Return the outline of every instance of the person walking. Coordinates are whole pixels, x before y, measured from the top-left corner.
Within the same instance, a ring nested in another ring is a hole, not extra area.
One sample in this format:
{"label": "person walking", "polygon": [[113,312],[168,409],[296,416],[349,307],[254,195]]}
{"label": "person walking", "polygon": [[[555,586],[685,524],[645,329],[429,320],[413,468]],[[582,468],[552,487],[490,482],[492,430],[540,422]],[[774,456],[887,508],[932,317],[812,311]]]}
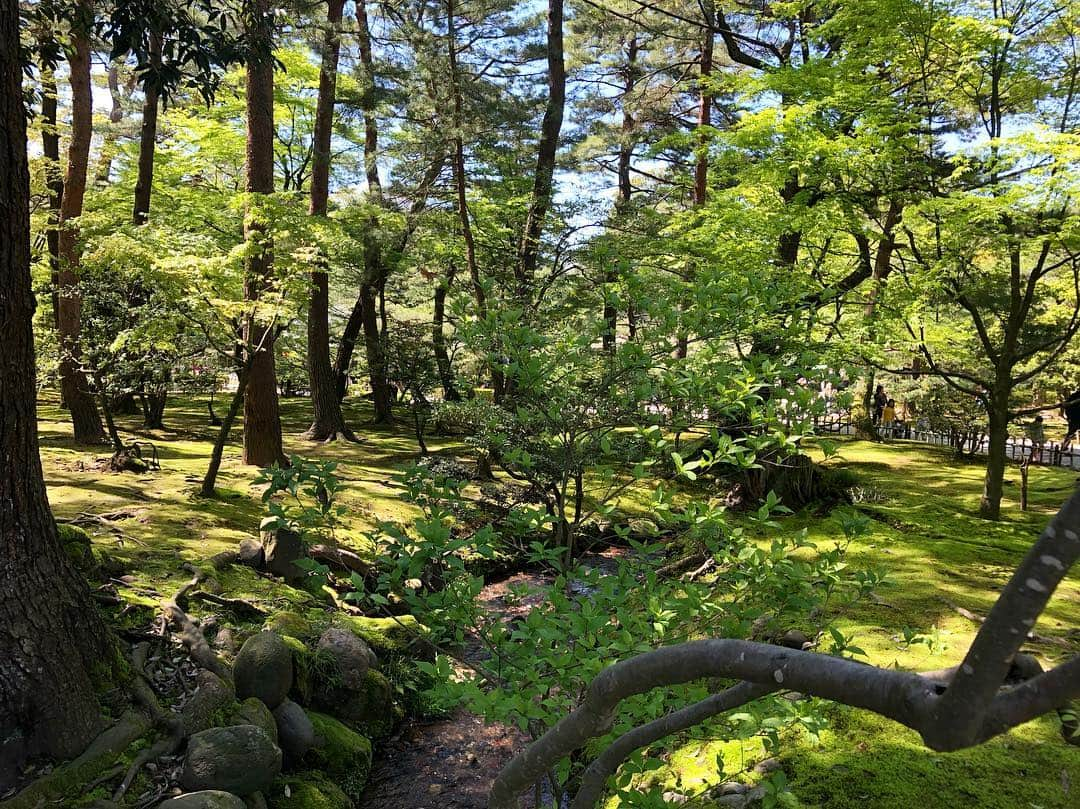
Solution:
{"label": "person walking", "polygon": [[881,423],[883,411],[889,400],[883,385],[878,384],[873,399],[873,404],[872,423],[876,426]]}

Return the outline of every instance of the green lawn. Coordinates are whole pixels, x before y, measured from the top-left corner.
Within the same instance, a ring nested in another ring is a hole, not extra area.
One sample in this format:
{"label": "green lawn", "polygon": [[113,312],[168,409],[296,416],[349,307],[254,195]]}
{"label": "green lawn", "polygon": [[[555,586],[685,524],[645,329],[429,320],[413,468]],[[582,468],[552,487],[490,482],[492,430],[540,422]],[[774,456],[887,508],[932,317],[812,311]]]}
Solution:
{"label": "green lawn", "polygon": [[[884,569],[889,580],[872,601],[861,602],[837,616],[837,623],[877,665],[920,669],[939,668],[958,662],[978,626],[954,610],[956,606],[983,615],[1033,539],[1076,482],[1076,472],[1038,468],[1031,473],[1032,510],[1022,514],[1018,508],[1019,471],[1010,469],[1002,520],[992,524],[976,518],[983,468],[954,461],[945,449],[903,443],[883,444],[841,442],[841,456],[828,464],[853,469],[870,500],[859,507],[873,519],[870,531],[852,547],[851,564]],[[42,454],[50,499],[58,517],[133,508],[134,516],[116,523],[128,538],[121,543],[107,531],[95,530],[95,543],[125,562],[136,581],[121,594],[149,607],[191,576],[180,568],[184,562],[198,563],[256,533],[261,509],[251,469],[240,465],[238,431],[226,453],[219,484],[220,500],[193,499],[216,432],[207,422],[204,403],[178,399],[166,413],[167,430],[146,434],[134,429],[138,419],[121,418],[121,425],[157,443],[163,471],[142,476],[100,472],[93,461],[108,457],[107,449],[91,453],[70,443],[70,424],[52,400],[40,407]],[[795,793],[806,806],[827,809],[907,809],[1080,807],[1080,748],[1063,744],[1054,717],[1036,721],[975,750],[949,754],[928,753],[915,734],[870,714],[829,707],[830,727],[816,746],[804,738],[788,738],[780,758]],[[361,430],[365,443],[320,445],[300,440],[308,404],[305,400],[283,400],[287,451],[338,460],[346,489],[340,501],[349,508],[343,540],[363,551],[366,532],[376,520],[406,515],[393,471],[416,457],[416,445],[407,429]],[[692,740],[674,744],[658,777],[691,793],[752,766],[763,754],[760,745]],[[1080,650],[1080,571],[1072,571],[1035,630],[1050,641],[1027,647],[1049,666]],[[270,606],[309,597],[240,568],[225,583],[230,595],[252,598]],[[812,538],[828,543],[842,535],[836,517],[808,513],[784,519],[781,531],[807,529]],[[932,655],[923,645],[906,648],[897,639],[904,627],[938,635],[942,648]],[[363,404],[350,404],[348,415],[357,426],[368,416]],[[716,774],[716,754],[723,755],[727,776]],[[432,450],[447,446],[434,439]]]}

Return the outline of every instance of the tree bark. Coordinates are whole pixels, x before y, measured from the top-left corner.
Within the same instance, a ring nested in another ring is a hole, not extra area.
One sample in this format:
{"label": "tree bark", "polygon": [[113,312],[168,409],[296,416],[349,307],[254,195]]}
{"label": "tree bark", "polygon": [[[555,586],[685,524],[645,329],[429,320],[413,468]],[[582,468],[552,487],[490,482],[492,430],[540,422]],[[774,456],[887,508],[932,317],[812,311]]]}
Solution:
{"label": "tree bark", "polygon": [[[63,398],[70,410],[76,443],[102,443],[106,435],[85,373],[81,365],[80,336],[81,327],[80,258],[77,226],[74,222],[82,213],[86,186],[92,127],[91,57],[89,33],[85,25],[73,26],[68,57],[72,98],[72,121],[68,160],[60,211],[60,229],[58,241],[58,252],[60,268],[58,291],[59,298],[58,321],[60,341],[60,375]],[[80,0],[78,11],[87,26],[92,18],[93,8],[90,0]]]}
{"label": "tree bark", "polygon": [[65,758],[78,754],[101,728],[102,719],[96,697],[94,676],[108,676],[118,651],[91,600],[89,590],[62,549],[47,498],[39,456],[37,434],[35,360],[32,321],[34,306],[30,270],[29,180],[19,41],[19,17],[17,0],[0,0],[0,188],[6,189],[0,211],[0,323],[4,324],[4,344],[0,356],[0,455],[8,472],[0,476],[0,651],[0,794],[13,785],[26,758],[41,755]]}
{"label": "tree bark", "polygon": [[[156,78],[152,78],[145,83],[141,125],[137,175],[134,196],[133,221],[135,225],[145,224],[148,220],[150,208],[160,101]],[[154,34],[151,39],[151,58],[156,64],[160,64],[162,44],[160,35]]]}
{"label": "tree bark", "polygon": [[[345,423],[331,360],[329,340],[329,299],[328,266],[323,262],[310,273],[311,289],[308,308],[307,343],[309,382],[313,411],[313,422],[303,437],[318,441],[332,441],[339,437],[356,440],[355,436]],[[322,59],[313,138],[313,158],[309,213],[313,216],[326,217],[328,205],[331,140],[336,94],[337,70],[340,52],[340,28],[345,0],[329,0],[327,22],[323,44]]]}
{"label": "tree bark", "polygon": [[57,86],[53,69],[43,67],[41,78],[42,108],[41,112],[42,122],[41,126],[43,154],[46,160],[46,184],[49,194],[49,213],[47,223],[46,239],[49,256],[51,275],[50,289],[52,306],[53,324],[59,332],[59,286],[60,280],[59,235],[60,207],[63,194],[64,178],[60,163],[60,141],[57,118]]}
{"label": "tree bark", "polygon": [[[631,172],[634,143],[635,120],[632,113],[629,100],[635,86],[637,75],[638,38],[633,34],[626,46],[626,60],[622,104],[622,118],[617,168],[618,190],[616,205],[616,213],[626,213],[629,209],[633,191]],[[603,318],[605,325],[602,346],[606,352],[613,352],[615,348],[618,322],[618,313],[614,302],[610,300],[610,289],[618,280],[615,269],[608,269],[604,276],[605,288]],[[632,304],[628,304],[628,320],[632,320]]]}
{"label": "tree bark", "polygon": [[109,118],[110,125],[105,134],[102,141],[94,181],[96,186],[104,186],[109,183],[112,171],[112,166],[117,150],[116,144],[118,137],[117,125],[123,120],[123,109],[119,83],[118,63],[114,62],[109,65],[107,73],[107,82],[111,103]]}
{"label": "tree bark", "polygon": [[[247,191],[254,195],[272,194],[274,189],[274,143],[272,30],[273,18],[269,0],[253,0],[248,35],[253,47],[248,60],[246,80],[247,128]],[[275,365],[273,326],[266,326],[254,311],[245,321],[244,340],[247,352],[255,352],[244,390],[244,463],[263,467],[284,461]],[[246,261],[244,292],[246,301],[257,301],[270,283],[273,270],[272,241],[262,212],[249,208],[245,217],[245,239],[260,246],[259,252],[251,252]]]}
{"label": "tree bark", "polygon": [[444,330],[446,297],[456,277],[456,268],[451,262],[444,279],[440,279],[435,285],[433,304],[432,337],[433,351],[445,401],[460,401],[461,397],[456,387],[450,357],[446,347],[446,340]]}
{"label": "tree bark", "polygon": [[983,494],[980,503],[980,515],[986,519],[999,520],[1005,470],[1007,463],[1007,447],[1009,416],[1008,409],[1008,396],[995,394],[989,397],[988,406],[988,452]]}

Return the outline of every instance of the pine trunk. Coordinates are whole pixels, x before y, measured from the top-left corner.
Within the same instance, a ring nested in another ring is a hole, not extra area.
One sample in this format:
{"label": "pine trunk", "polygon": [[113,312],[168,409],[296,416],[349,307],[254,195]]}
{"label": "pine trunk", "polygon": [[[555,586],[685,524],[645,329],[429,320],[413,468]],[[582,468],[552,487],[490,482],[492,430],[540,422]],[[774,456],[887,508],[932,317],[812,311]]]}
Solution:
{"label": "pine trunk", "polygon": [[[273,116],[274,64],[272,54],[272,12],[268,0],[254,0],[249,35],[254,52],[247,64],[246,85],[247,125],[247,191],[254,195],[272,194],[274,189]],[[262,318],[252,315],[247,318],[244,327],[244,341],[247,351],[255,353],[245,387],[244,408],[244,439],[243,460],[245,464],[263,467],[284,461],[276,376],[273,325],[267,326]],[[261,249],[249,256],[245,270],[245,300],[256,302],[270,282],[273,269],[272,243],[262,212],[248,211],[245,220],[245,239],[259,244]]]}
{"label": "pine trunk", "polygon": [[[78,228],[72,221],[81,216],[85,194],[92,129],[91,52],[89,34],[75,29],[72,33],[69,60],[72,104],[72,121],[68,160],[60,212],[60,231],[58,240],[59,274],[58,326],[60,341],[60,375],[63,398],[70,410],[76,443],[102,443],[105,435],[101,419],[81,363],[80,340],[81,324],[80,261]],[[92,7],[84,0],[79,5],[89,19],[92,15]]]}
{"label": "pine trunk", "polygon": [[[335,374],[331,363],[329,339],[329,298],[328,267],[323,263],[310,274],[311,294],[308,308],[307,343],[309,381],[313,410],[313,422],[303,437],[313,440],[328,441],[341,437],[356,440],[345,423]],[[336,92],[337,70],[340,51],[340,27],[344,2],[340,0],[329,0],[326,32],[323,44],[322,62],[313,138],[313,163],[309,211],[312,216],[326,216],[328,205],[330,154]]]}
{"label": "pine trunk", "polygon": [[[148,82],[144,88],[144,100],[142,111],[137,177],[134,196],[133,222],[137,225],[146,224],[149,215],[152,191],[159,107],[159,89],[153,82]],[[160,61],[162,44],[159,36],[154,35],[152,39],[152,58],[156,61]]]}
{"label": "pine trunk", "polygon": [[1008,396],[995,396],[989,402],[989,432],[987,464],[984,482],[984,489],[980,504],[980,515],[986,519],[999,520],[1003,492],[1004,474],[1007,463],[1008,415],[1007,406]]}
{"label": "pine trunk", "polygon": [[29,756],[45,755],[66,758],[78,755],[100,728],[101,720],[92,674],[104,672],[102,664],[117,655],[107,630],[95,610],[88,589],[61,548],[46,494],[38,450],[32,322],[34,303],[30,277],[29,182],[19,43],[19,15],[16,0],[0,0],[0,167],[0,184],[11,204],[5,205],[0,225],[0,323],[4,323],[4,349],[0,354],[0,455],[8,472],[0,476],[0,639],[0,795],[14,783],[20,767]]}

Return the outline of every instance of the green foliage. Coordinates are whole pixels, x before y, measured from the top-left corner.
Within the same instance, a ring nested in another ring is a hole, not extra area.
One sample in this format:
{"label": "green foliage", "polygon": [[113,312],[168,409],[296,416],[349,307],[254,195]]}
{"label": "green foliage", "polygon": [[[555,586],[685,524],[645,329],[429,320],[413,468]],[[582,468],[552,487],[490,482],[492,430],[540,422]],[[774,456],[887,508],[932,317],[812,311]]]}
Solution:
{"label": "green foliage", "polygon": [[296,532],[309,544],[333,540],[335,529],[348,509],[335,503],[342,484],[335,473],[337,462],[306,459],[298,455],[291,455],[286,466],[276,464],[260,471],[254,482],[257,485],[265,485],[261,498],[267,512],[259,526],[261,531],[272,531],[286,529]]}

